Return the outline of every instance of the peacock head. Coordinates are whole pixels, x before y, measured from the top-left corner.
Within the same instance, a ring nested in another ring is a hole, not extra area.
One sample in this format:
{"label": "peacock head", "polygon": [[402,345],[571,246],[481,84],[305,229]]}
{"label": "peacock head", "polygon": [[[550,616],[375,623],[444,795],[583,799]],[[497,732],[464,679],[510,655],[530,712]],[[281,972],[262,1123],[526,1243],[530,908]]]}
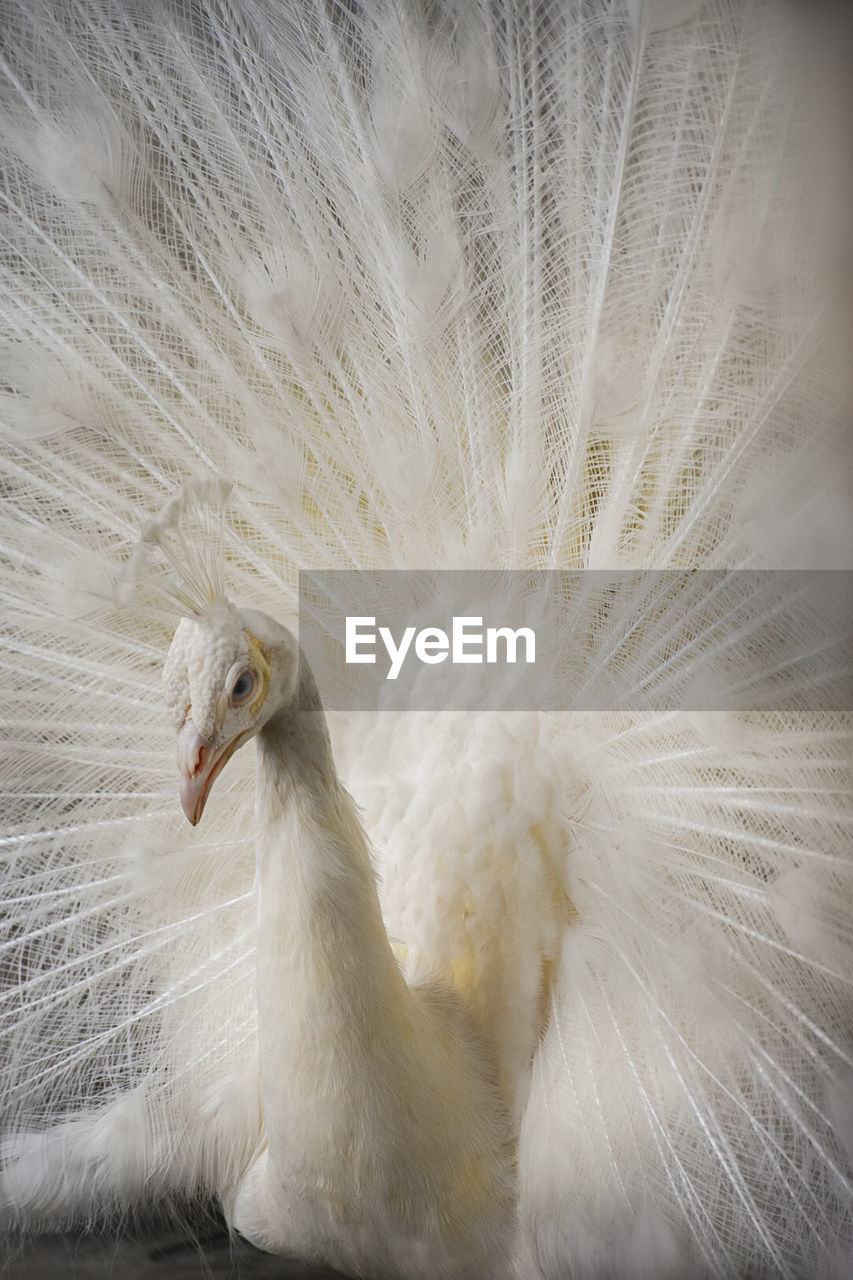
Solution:
{"label": "peacock head", "polygon": [[293,703],[297,696],[299,668],[299,646],[291,633],[262,613],[247,609],[239,610],[227,601],[219,601],[197,616],[183,618],[176,629],[163,672],[166,697],[176,725],[181,804],[187,818],[193,826],[199,821],[212,785],[233,752],[259,732],[275,712]]}

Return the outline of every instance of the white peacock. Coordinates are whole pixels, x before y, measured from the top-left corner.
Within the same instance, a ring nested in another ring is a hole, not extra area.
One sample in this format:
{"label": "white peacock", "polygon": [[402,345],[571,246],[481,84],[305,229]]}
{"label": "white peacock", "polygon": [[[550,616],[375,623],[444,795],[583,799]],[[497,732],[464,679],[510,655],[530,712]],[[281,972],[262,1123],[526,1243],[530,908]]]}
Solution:
{"label": "white peacock", "polygon": [[[0,395],[0,635],[4,717],[2,977],[3,1219],[26,1230],[111,1222],[145,1207],[216,1197],[232,1226],[262,1246],[372,1277],[845,1276],[851,1240],[851,990],[850,725],[844,707],[757,713],[339,713],[293,710],[314,697],[294,639],[298,568],[844,568],[851,546],[847,439],[849,295],[839,215],[846,176],[831,51],[782,4],[736,0],[330,3],[317,0],[8,0],[0,54],[3,379]],[[177,727],[183,804],[195,827],[181,816],[160,675],[168,644],[166,693]],[[158,548],[172,563],[146,601],[142,561]],[[124,610],[112,598],[129,557],[142,586]],[[223,475],[237,482],[227,514],[208,500]],[[160,510],[135,554],[139,518]]]}

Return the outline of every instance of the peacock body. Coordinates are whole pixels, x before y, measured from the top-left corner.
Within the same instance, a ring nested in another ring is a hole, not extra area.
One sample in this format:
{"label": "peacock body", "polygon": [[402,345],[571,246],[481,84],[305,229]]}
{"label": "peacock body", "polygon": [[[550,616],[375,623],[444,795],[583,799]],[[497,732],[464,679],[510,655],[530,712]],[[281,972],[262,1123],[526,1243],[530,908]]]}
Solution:
{"label": "peacock body", "polygon": [[[248,749],[233,756],[196,828],[181,816],[161,670],[181,733],[197,635],[275,647],[296,629],[299,569],[822,569],[847,567],[850,539],[843,208],[846,174],[832,61],[822,40],[781,3],[707,0],[358,4],[209,0],[4,0],[2,40],[2,353],[0,575],[4,740],[2,979],[3,1221],[28,1230],[102,1223],[147,1206],[213,1196],[249,1238],[372,1277],[845,1276],[852,1251],[850,725],[845,707],[819,707],[805,685],[783,711],[329,712],[334,769],[320,733],[287,757],[323,761],[335,804],[271,814],[275,752],[258,726],[258,776]],[[149,597],[136,546],[141,523],[160,511],[142,542],[165,553],[172,572]],[[340,887],[317,889],[311,852],[334,823]],[[264,880],[272,820],[284,826],[290,879]],[[201,500],[224,477],[236,486],[221,517]],[[160,610],[165,580],[185,620]],[[203,605],[192,592],[220,575]],[[347,903],[364,908],[340,933]]]}

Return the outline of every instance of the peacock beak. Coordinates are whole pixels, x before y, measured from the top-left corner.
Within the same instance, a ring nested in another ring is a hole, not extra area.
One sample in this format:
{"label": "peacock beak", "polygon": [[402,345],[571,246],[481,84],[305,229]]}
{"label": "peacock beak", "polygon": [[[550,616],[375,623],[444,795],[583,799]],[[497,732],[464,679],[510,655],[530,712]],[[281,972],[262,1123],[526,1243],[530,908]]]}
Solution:
{"label": "peacock beak", "polygon": [[222,745],[217,745],[206,740],[198,733],[192,720],[187,718],[178,733],[177,746],[181,806],[186,817],[192,825],[196,825],[200,819],[214,781],[240,741],[240,736]]}

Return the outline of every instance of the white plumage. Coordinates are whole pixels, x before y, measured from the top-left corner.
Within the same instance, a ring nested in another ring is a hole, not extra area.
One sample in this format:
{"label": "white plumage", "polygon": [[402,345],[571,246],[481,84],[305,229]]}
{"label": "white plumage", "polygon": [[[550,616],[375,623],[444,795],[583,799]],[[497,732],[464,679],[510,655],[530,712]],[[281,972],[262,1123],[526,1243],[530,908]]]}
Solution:
{"label": "white plumage", "polygon": [[[100,1221],[132,1208],[213,1194],[248,1234],[370,1276],[627,1276],[845,1276],[851,1252],[851,860],[849,850],[849,717],[844,708],[755,713],[342,714],[329,717],[339,776],[354,797],[374,855],[385,928],[407,978],[439,983],[428,1020],[454,1022],[456,1065],[394,1033],[382,930],[330,959],[304,878],[260,896],[266,789],[245,750],[228,765],[197,831],[183,822],[159,678],[173,627],[141,601],[118,609],[113,597],[142,525],[188,477],[237,482],[222,534],[228,597],[294,627],[298,568],[843,568],[851,545],[845,353],[850,288],[841,221],[847,179],[833,64],[816,23],[804,27],[784,4],[732,0],[351,5],[177,0],[7,0],[0,65],[3,122],[0,590],[4,734],[2,998],[5,1222],[34,1229]],[[327,1037],[333,1013],[373,981],[389,1091],[381,1095],[363,1057],[368,1017]],[[289,1135],[287,1188],[240,1195],[271,1130]],[[184,577],[201,581],[217,529],[178,526]],[[447,1155],[473,1113],[495,1166],[461,1166]],[[258,1047],[277,1040],[288,1070],[258,1073]],[[498,1080],[465,1093],[468,1054]],[[332,1094],[352,1127],[328,1126]],[[304,813],[290,842],[307,848]],[[347,816],[344,847],[361,839]]]}

